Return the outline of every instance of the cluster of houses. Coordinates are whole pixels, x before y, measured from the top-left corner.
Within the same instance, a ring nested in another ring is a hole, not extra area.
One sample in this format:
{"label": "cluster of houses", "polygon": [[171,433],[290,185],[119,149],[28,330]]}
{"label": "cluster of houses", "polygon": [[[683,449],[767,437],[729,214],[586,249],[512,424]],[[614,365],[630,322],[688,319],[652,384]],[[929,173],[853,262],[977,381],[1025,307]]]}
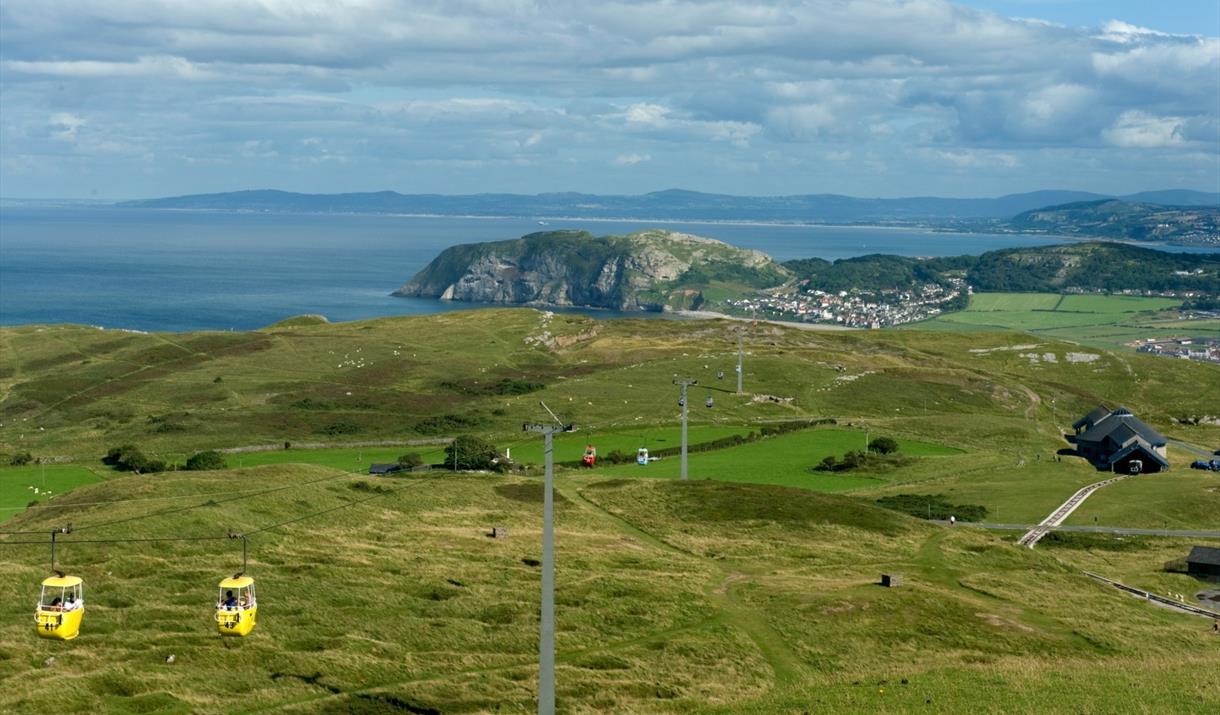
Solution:
{"label": "cluster of houses", "polygon": [[[1212,294],[1203,291],[1191,290],[1167,290],[1133,289],[1108,290],[1100,288],[1088,288],[1076,286],[1063,287],[1063,293],[1081,295],[1119,295],[1137,297],[1159,297],[1185,300],[1212,297]],[[1174,274],[1183,276],[1194,275],[1197,273],[1185,271],[1175,271]]]}
{"label": "cluster of houses", "polygon": [[1220,340],[1208,338],[1175,337],[1139,340],[1128,344],[1139,352],[1183,359],[1216,363],[1220,363]]}
{"label": "cluster of houses", "polygon": [[833,323],[849,327],[874,329],[925,320],[943,312],[947,303],[970,291],[962,279],[950,279],[949,284],[927,283],[910,290],[890,289],[872,290],[856,289],[834,292],[808,288],[787,293],[729,301],[735,309],[778,319],[805,322]]}

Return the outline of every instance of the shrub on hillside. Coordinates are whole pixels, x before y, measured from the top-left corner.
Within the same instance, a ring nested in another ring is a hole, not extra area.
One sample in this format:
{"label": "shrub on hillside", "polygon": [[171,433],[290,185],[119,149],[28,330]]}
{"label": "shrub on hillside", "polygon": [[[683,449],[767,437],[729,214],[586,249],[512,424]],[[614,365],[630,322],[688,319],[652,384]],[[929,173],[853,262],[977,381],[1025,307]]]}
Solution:
{"label": "shrub on hillside", "polygon": [[166,465],[165,461],[147,458],[135,445],[128,444],[111,448],[101,461],[119,471],[130,471],[138,473],[148,473],[166,471]]}
{"label": "shrub on hillside", "polygon": [[454,414],[444,414],[432,416],[418,421],[412,426],[415,432],[422,434],[441,434],[460,429],[467,429],[478,426],[484,422],[484,420],[474,416]]}
{"label": "shrub on hillside", "polygon": [[185,469],[193,471],[198,470],[211,470],[226,469],[228,466],[222,454],[212,450],[207,450],[195,454],[188,458],[185,464]]}
{"label": "shrub on hillside", "polygon": [[496,469],[499,463],[499,453],[494,445],[476,436],[470,435],[459,435],[445,449],[446,458],[445,465],[452,468],[468,470],[477,470]]}
{"label": "shrub on hillside", "polygon": [[20,452],[13,454],[9,460],[9,464],[15,466],[21,466],[29,464],[35,460],[30,452],[26,451],[27,452]]}
{"label": "shrub on hillside", "polygon": [[953,515],[958,521],[976,522],[984,520],[989,511],[982,505],[952,504],[943,494],[897,494],[876,499],[876,504],[882,507],[905,513],[918,518],[937,520],[945,520]]}
{"label": "shrub on hillside", "polygon": [[339,421],[322,426],[318,431],[327,435],[334,436],[358,433],[361,429],[359,425],[351,422]]}
{"label": "shrub on hillside", "polygon": [[409,469],[423,465],[424,461],[422,457],[419,453],[412,452],[398,456],[397,463],[403,467]]}
{"label": "shrub on hillside", "polygon": [[872,440],[868,445],[868,451],[885,455],[897,452],[899,448],[897,441],[892,438],[883,436]]}

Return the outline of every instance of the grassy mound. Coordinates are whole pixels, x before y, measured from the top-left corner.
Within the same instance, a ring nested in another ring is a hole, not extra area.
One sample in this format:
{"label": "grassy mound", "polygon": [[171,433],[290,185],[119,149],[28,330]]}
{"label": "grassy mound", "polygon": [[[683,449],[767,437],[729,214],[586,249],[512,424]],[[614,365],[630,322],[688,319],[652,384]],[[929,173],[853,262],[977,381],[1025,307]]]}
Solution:
{"label": "grassy mound", "polygon": [[283,319],[264,328],[266,330],[311,326],[328,324],[330,322],[324,315],[318,314],[302,314]]}

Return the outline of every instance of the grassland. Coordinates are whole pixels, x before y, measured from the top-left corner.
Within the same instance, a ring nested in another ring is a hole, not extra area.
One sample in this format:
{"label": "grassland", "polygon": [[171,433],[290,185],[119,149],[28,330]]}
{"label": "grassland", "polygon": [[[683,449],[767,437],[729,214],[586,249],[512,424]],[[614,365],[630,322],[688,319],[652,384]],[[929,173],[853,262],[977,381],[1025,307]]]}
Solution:
{"label": "grassland", "polygon": [[[0,330],[0,453],[26,451],[94,469],[108,447],[131,442],[155,457],[179,462],[200,449],[327,442],[337,449],[284,449],[228,455],[231,467],[305,462],[354,471],[414,450],[435,464],[444,460],[440,446],[343,447],[344,443],[440,439],[466,432],[482,434],[522,462],[541,462],[541,439],[521,432],[521,422],[548,419],[537,403],[541,399],[581,430],[557,439],[557,460],[576,460],[585,443],[594,442],[602,453],[677,445],[676,374],[700,379],[692,394],[691,442],[698,443],[784,421],[831,418],[850,434],[840,445],[825,430],[692,457],[692,474],[876,495],[907,492],[946,493],[966,503],[983,504],[1004,520],[1036,520],[1097,474],[1077,460],[1054,461],[1070,422],[1098,403],[1124,404],[1170,437],[1210,448],[1220,445],[1220,426],[1180,421],[1214,414],[1220,377],[1212,366],[1099,350],[1018,333],[901,331],[817,333],[766,325],[747,327],[746,397],[730,393],[740,323],[717,321],[605,321],[526,310],[490,310],[447,315],[338,324],[292,321],[255,333],[137,334],[70,326],[38,326]],[[828,454],[840,455],[867,430],[909,442],[953,448],[958,454],[919,457],[885,472],[814,475],[807,469]],[[614,475],[670,474],[676,459],[640,468],[625,464]],[[528,394],[497,394],[505,378],[539,386]],[[1209,504],[1213,494],[1196,486],[1183,495],[1183,503]],[[1182,507],[1177,523],[1203,525],[1201,510]],[[714,409],[702,407],[706,396],[716,397]]]}
{"label": "grassland", "polygon": [[[345,324],[289,321],[259,332],[147,335],[60,325],[0,329],[0,451],[73,461],[46,468],[102,481],[13,515],[0,531],[34,530],[34,537],[0,536],[0,710],[145,712],[523,712],[531,710],[535,674],[539,489],[535,476],[431,475],[380,480],[352,472],[419,451],[430,462],[442,462],[442,446],[358,446],[357,442],[437,440],[474,432],[526,463],[542,461],[540,437],[521,433],[521,422],[548,420],[540,399],[581,430],[557,438],[556,460],[575,461],[586,443],[621,452],[678,444],[675,375],[701,381],[691,394],[691,442],[761,432],[768,424],[833,419],[837,423],[690,456],[692,481],[676,480],[677,459],[559,472],[559,707],[566,712],[1012,711],[1185,712],[1220,700],[1197,675],[1220,664],[1200,622],[1130,600],[1079,575],[1082,568],[1186,590],[1154,561],[1181,545],[1151,548],[1144,559],[1110,550],[1048,547],[1029,553],[998,536],[945,529],[873,506],[884,494],[944,494],[952,503],[983,504],[990,519],[1035,523],[1098,473],[1080,460],[1055,458],[1070,423],[1097,403],[1124,404],[1165,434],[1200,446],[1220,446],[1220,426],[1182,421],[1214,413],[1220,378],[1214,367],[1083,347],[1042,335],[914,331],[812,333],[778,326],[746,326],[746,396],[731,394],[739,324],[719,321],[604,321],[510,309]],[[260,579],[260,628],[249,641],[220,641],[207,614],[215,581],[236,569],[234,542],[65,544],[61,562],[88,580],[86,631],[76,642],[54,645],[28,632],[34,588],[46,571],[42,533],[71,520],[82,529],[64,540],[223,534],[251,529],[372,497],[371,501],[253,536],[252,572]],[[1101,491],[1074,516],[1076,522],[1214,528],[1220,493],[1204,476],[1184,471],[1190,456],[1171,446],[1174,472]],[[230,471],[124,476],[99,467],[106,448],[128,442],[171,462],[201,449],[328,442],[328,449],[298,447],[227,455]],[[824,456],[864,447],[867,435],[897,437],[903,459],[874,469],[832,474],[809,471]],[[40,467],[0,470],[15,513]],[[911,587],[892,591],[874,585],[881,572],[904,572]],[[491,526],[508,526],[509,539],[485,536]]]}
{"label": "grassland", "polygon": [[967,310],[947,314],[909,326],[915,329],[946,331],[1020,330],[1042,337],[1066,340],[1113,350],[1126,349],[1125,345],[1138,339],[1179,335],[1220,338],[1220,324],[1215,321],[1183,321],[1173,309],[1182,304],[1176,299],[1101,295],[1063,295],[1043,293],[980,293],[972,296]]}
{"label": "grassland", "polygon": [[[557,699],[561,712],[734,713],[900,711],[934,708],[948,712],[1198,712],[1220,708],[1220,696],[1205,675],[1220,666],[1220,650],[1202,620],[1154,608],[1089,580],[1046,550],[1021,550],[979,531],[941,528],[844,497],[776,486],[618,479],[574,472],[557,480]],[[0,535],[0,679],[0,708],[8,712],[531,712],[536,673],[538,587],[539,485],[535,479],[447,474],[376,482],[324,467],[276,465],[223,472],[122,477],[76,490],[55,509],[21,514],[10,527],[44,532],[70,514],[81,530],[62,539],[61,565],[86,579],[87,611],[81,638],[65,644],[35,638],[29,612],[38,580],[45,575],[46,545],[17,545]],[[71,540],[218,534],[230,528],[248,530],[359,500],[368,501],[252,536],[250,572],[259,580],[260,623],[252,637],[237,642],[216,636],[209,612],[216,580],[236,570],[241,554],[234,541],[88,544]],[[885,590],[875,584],[881,572],[904,573],[905,587]],[[508,527],[506,540],[485,536],[492,525]],[[369,490],[383,484],[399,490],[379,495]],[[148,508],[158,498],[179,510]]]}

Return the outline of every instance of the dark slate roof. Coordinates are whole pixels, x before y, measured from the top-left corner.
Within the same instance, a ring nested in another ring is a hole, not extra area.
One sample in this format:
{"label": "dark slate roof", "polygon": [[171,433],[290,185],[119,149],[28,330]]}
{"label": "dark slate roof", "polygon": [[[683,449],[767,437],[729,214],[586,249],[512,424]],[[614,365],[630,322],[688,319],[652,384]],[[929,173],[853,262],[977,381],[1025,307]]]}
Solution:
{"label": "dark slate roof", "polygon": [[1141,438],[1135,437],[1121,449],[1115,452],[1109,456],[1108,461],[1111,464],[1118,462],[1137,450],[1143,452],[1145,456],[1161,464],[1163,468],[1169,468],[1169,462],[1161,456],[1145,441]]}
{"label": "dark slate roof", "polygon": [[395,463],[372,463],[369,468],[369,474],[384,474],[396,472],[402,470],[402,465]]}
{"label": "dark slate roof", "polygon": [[1209,565],[1220,566],[1220,548],[1207,547],[1203,546],[1194,546],[1186,560],[1191,563],[1205,564]]}
{"label": "dark slate roof", "polygon": [[1075,429],[1079,429],[1083,427],[1091,427],[1112,412],[1103,405],[1099,405],[1071,426]]}
{"label": "dark slate roof", "polygon": [[1077,442],[1085,442],[1098,443],[1102,442],[1113,433],[1113,440],[1119,444],[1125,443],[1131,436],[1137,435],[1153,446],[1162,446],[1167,444],[1166,438],[1140,420],[1124,407],[1120,407],[1102,418],[1091,427],[1077,437]]}

